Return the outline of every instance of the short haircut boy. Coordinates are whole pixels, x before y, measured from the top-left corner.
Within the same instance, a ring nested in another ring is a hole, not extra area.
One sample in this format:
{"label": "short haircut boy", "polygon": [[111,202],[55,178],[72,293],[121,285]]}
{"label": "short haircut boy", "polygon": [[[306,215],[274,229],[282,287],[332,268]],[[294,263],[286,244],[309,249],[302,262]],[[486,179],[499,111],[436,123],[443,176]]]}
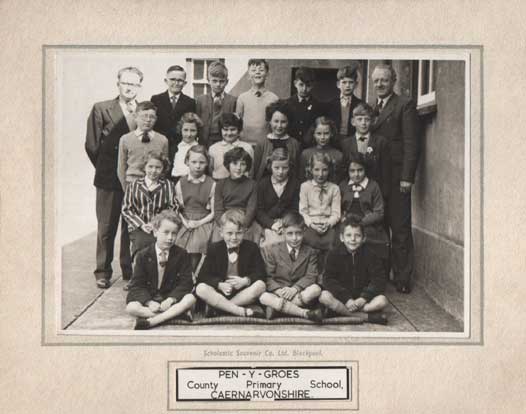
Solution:
{"label": "short haircut boy", "polygon": [[157,114],[157,108],[152,102],[148,101],[143,101],[139,103],[138,103],[136,107],[136,111],[135,112],[137,113],[141,111],[154,110]]}
{"label": "short haircut boy", "polygon": [[241,229],[245,229],[245,214],[243,210],[239,209],[230,209],[225,212],[220,218],[220,225],[222,229],[228,222],[237,226]]}
{"label": "short haircut boy", "polygon": [[305,67],[299,67],[295,72],[294,80],[299,80],[303,82],[308,85],[312,84],[315,80],[315,76],[314,72],[311,68]]}
{"label": "short haircut boy", "polygon": [[356,81],[358,77],[358,67],[357,65],[353,66],[349,65],[350,66],[345,66],[339,69],[336,76],[337,80],[341,80],[344,78],[350,78]]}
{"label": "short haircut boy", "polygon": [[264,59],[252,58],[253,59],[249,59],[248,64],[247,66],[249,67],[255,65],[255,66],[264,65],[267,72],[269,71],[269,66],[268,62]]}
{"label": "short haircut boy", "polygon": [[171,222],[175,224],[179,227],[181,227],[182,223],[180,218],[178,214],[174,211],[170,210],[164,210],[155,216],[154,216],[151,223],[155,230],[158,230],[163,220],[166,220]]}
{"label": "short haircut boy", "polygon": [[247,151],[240,147],[235,147],[224,154],[223,164],[228,171],[229,169],[229,165],[233,162],[244,161],[247,167],[247,171],[250,171],[252,164],[252,159],[250,155]]}
{"label": "short haircut boy", "polygon": [[169,67],[166,72],[167,74],[174,71],[183,72],[186,74],[186,72],[183,67],[182,67],[178,65],[173,65]]}
{"label": "short haircut boy", "polygon": [[305,228],[305,222],[303,216],[297,212],[293,211],[289,212],[283,216],[282,222],[283,228],[287,228],[293,226],[303,228]]}
{"label": "short haircut boy", "polygon": [[203,123],[200,117],[196,114],[192,112],[188,112],[184,114],[183,114],[181,118],[177,124],[177,132],[180,136],[181,135],[181,131],[184,123],[192,123],[196,125],[198,132],[197,138],[198,137],[200,137],[203,126]]}
{"label": "short haircut boy", "polygon": [[346,228],[349,227],[355,228],[359,228],[361,232],[363,237],[365,238],[365,231],[364,227],[359,218],[353,215],[349,215],[344,218],[344,219],[341,224],[340,229],[340,234],[344,233]]}
{"label": "short haircut boy", "polygon": [[228,79],[228,71],[227,67],[221,62],[219,61],[215,61],[209,64],[207,76],[208,74],[208,79],[212,78],[210,77],[215,77],[223,79]]}
{"label": "short haircut boy", "polygon": [[241,117],[236,113],[222,113],[221,117],[219,119],[219,128],[222,129],[222,128],[232,126],[237,128],[239,132],[241,132],[243,128],[243,121]]}
{"label": "short haircut boy", "polygon": [[366,103],[362,102],[357,105],[354,109],[352,113],[352,116],[367,116],[372,117],[374,112],[372,107]]}

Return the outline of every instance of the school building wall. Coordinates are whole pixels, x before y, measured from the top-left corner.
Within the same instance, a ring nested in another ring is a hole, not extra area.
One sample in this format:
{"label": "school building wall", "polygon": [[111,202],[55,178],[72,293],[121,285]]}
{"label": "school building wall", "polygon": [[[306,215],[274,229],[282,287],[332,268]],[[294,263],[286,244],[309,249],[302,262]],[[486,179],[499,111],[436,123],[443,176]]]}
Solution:
{"label": "school building wall", "polygon": [[463,319],[464,271],[464,190],[465,106],[465,64],[460,61],[437,61],[436,66],[436,90],[437,112],[421,117],[422,127],[422,148],[413,195],[413,232],[416,249],[416,268],[417,282],[432,298],[457,319]]}

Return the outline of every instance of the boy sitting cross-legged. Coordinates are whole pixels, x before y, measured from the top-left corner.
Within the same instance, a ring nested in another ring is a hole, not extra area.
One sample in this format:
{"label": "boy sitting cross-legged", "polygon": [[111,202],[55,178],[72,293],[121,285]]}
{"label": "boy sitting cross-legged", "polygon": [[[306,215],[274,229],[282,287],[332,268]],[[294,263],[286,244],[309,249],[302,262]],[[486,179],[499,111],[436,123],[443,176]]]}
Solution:
{"label": "boy sitting cross-legged", "polygon": [[135,326],[136,330],[147,329],[187,312],[195,303],[196,299],[191,293],[193,287],[191,262],[190,257],[185,250],[175,245],[176,236],[182,223],[177,213],[173,211],[164,210],[152,219],[153,232],[156,239],[155,243],[141,250],[137,254],[132,278],[126,301],[126,312],[138,318]]}
{"label": "boy sitting cross-legged", "polygon": [[227,211],[220,217],[220,233],[223,240],[210,245],[205,259],[197,279],[196,295],[211,307],[238,316],[263,316],[254,312],[248,305],[254,304],[265,290],[265,266],[257,244],[243,238],[245,231],[245,213],[239,209],[232,209]]}
{"label": "boy sitting cross-legged", "polygon": [[317,253],[312,247],[302,244],[305,227],[304,218],[298,212],[290,212],[283,217],[282,224],[285,241],[267,246],[262,250],[267,269],[267,291],[260,296],[260,302],[267,307],[267,318],[271,319],[275,310],[276,311],[304,318],[320,323],[322,319],[321,309],[309,310],[304,307],[316,300],[321,292],[320,286],[316,284],[318,274]]}

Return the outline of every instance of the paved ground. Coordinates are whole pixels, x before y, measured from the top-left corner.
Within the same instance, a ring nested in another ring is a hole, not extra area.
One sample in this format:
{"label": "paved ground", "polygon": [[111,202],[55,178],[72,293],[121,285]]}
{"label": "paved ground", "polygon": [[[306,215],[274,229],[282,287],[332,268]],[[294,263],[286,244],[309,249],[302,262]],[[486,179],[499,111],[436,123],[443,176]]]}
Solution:
{"label": "paved ground", "polygon": [[[111,287],[106,290],[100,290],[95,285],[93,274],[95,251],[95,232],[91,234],[65,246],[62,252],[63,257],[62,262],[63,273],[62,288],[62,328],[67,329],[129,330],[133,328],[134,320],[124,312],[126,292],[122,290],[123,284],[118,263],[114,262],[114,276]],[[369,324],[353,325],[330,325],[322,326],[300,325],[245,325],[243,329],[273,330],[338,331],[392,331],[408,332],[412,331],[429,332],[462,332],[462,324],[442,309],[427,296],[423,290],[417,287],[410,295],[400,295],[389,285],[387,292],[390,305],[385,312],[389,321],[387,326]],[[204,328],[204,326],[168,325],[155,328],[165,330],[173,329],[190,331]],[[239,325],[207,325],[205,329],[239,329]]]}

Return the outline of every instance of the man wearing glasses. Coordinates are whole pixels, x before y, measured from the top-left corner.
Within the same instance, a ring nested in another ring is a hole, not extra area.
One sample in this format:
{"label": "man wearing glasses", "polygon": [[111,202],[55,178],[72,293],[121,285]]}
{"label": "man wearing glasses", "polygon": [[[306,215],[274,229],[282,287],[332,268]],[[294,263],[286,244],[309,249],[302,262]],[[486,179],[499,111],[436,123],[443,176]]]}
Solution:
{"label": "man wearing glasses", "polygon": [[[114,99],[96,103],[93,107],[88,119],[85,146],[89,158],[95,168],[96,206],[97,230],[96,265],[94,273],[97,286],[104,289],[109,287],[112,274],[112,265],[115,238],[119,222],[122,202],[124,193],[117,175],[118,150],[121,137],[125,134],[136,129],[136,124],[134,118],[134,112],[137,103],[135,99],[143,79],[143,73],[136,67],[127,67],[119,70],[117,86],[119,91],[119,96]],[[120,254],[120,263],[123,280],[130,280],[132,273],[132,269],[129,244],[129,237],[126,224],[122,220],[121,227]]]}
{"label": "man wearing glasses", "polygon": [[178,145],[181,139],[177,133],[177,125],[183,114],[189,112],[196,112],[196,101],[182,93],[182,91],[187,82],[185,70],[181,66],[175,65],[169,67],[164,80],[167,86],[167,90],[165,92],[152,96],[150,100],[157,108],[157,120],[153,129],[167,137],[169,144],[169,154],[170,164],[173,165],[174,156]]}

